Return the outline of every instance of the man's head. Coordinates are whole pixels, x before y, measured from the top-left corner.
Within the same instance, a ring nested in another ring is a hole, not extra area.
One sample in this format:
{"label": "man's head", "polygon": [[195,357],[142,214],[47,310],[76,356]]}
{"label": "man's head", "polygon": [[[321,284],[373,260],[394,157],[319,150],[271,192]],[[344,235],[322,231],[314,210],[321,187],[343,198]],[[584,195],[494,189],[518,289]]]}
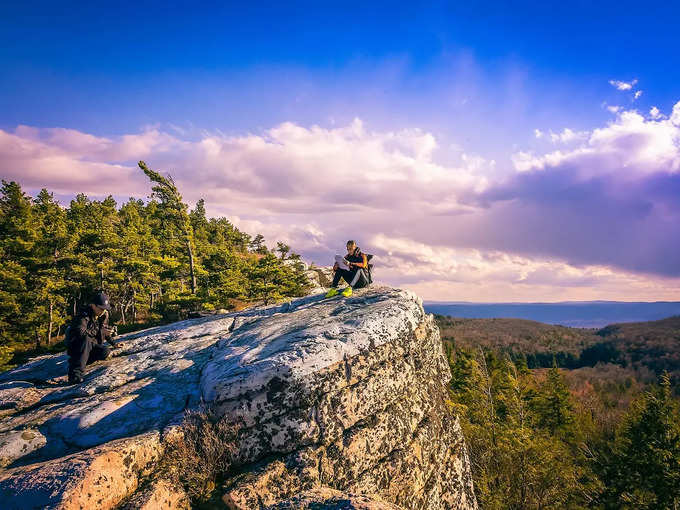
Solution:
{"label": "man's head", "polygon": [[352,253],[356,248],[356,242],[353,240],[349,240],[346,245],[347,251],[348,253]]}
{"label": "man's head", "polygon": [[104,311],[108,311],[111,308],[108,296],[103,292],[99,292],[93,297],[92,304],[94,311],[97,316],[101,315]]}

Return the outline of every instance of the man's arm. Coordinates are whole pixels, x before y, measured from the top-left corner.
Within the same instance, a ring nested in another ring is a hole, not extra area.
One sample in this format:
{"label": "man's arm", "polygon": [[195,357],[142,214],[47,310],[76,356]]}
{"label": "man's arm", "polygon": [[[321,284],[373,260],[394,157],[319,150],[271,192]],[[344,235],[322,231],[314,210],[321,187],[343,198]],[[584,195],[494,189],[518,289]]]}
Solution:
{"label": "man's arm", "polygon": [[109,343],[113,348],[117,347],[117,343],[113,339],[115,332],[115,328],[109,326],[108,320],[109,316],[109,311],[104,311],[104,317],[101,324],[101,330],[102,339]]}
{"label": "man's arm", "polygon": [[86,315],[82,315],[72,324],[74,335],[81,339],[85,339],[87,335],[88,329],[89,317]]}
{"label": "man's arm", "polygon": [[103,335],[105,340],[114,348],[118,346],[117,342],[113,340],[114,335],[113,334],[114,328],[110,328],[107,326],[104,328],[102,328]]}
{"label": "man's arm", "polygon": [[368,264],[367,258],[365,254],[362,253],[362,261],[360,262],[351,262],[349,263],[350,267],[362,268],[366,268]]}

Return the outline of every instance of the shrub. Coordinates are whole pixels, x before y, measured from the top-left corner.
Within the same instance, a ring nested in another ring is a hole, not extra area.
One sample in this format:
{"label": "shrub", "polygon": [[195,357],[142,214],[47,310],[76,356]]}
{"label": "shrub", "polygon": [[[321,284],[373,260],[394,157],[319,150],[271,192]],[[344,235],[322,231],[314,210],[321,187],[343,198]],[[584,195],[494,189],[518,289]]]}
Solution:
{"label": "shrub", "polygon": [[183,424],[179,428],[168,435],[165,440],[165,451],[161,466],[161,470],[171,483],[183,486],[189,497],[196,502],[208,501],[216,486],[217,480],[230,469],[237,451],[236,441],[239,427],[225,419],[218,416],[211,408],[205,406],[197,410],[190,410],[185,413]]}

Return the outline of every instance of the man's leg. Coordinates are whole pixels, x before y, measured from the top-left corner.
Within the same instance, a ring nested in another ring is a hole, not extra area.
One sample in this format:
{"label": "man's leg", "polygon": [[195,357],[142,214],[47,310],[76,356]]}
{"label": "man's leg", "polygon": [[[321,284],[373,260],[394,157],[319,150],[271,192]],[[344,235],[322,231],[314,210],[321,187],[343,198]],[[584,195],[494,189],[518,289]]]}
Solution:
{"label": "man's leg", "polygon": [[72,346],[72,349],[69,360],[69,381],[76,382],[83,379],[85,372],[85,368],[89,359],[93,345],[90,341],[78,339]]}
{"label": "man's leg", "polygon": [[335,273],[333,281],[331,287],[337,287],[339,283],[340,279],[344,279],[347,284],[351,286],[351,282],[354,277],[354,271],[351,271],[343,269],[338,269]]}
{"label": "man's leg", "polygon": [[76,367],[78,367],[80,362],[80,349],[72,342],[67,349],[68,359],[68,380],[71,382],[75,380],[76,374]]}
{"label": "man's leg", "polygon": [[340,268],[335,271],[331,287],[331,288],[326,295],[326,297],[332,297],[338,294],[337,288],[341,279],[343,279],[349,283],[352,278],[352,274],[350,271]]}
{"label": "man's leg", "polygon": [[101,361],[107,359],[109,356],[111,351],[107,346],[99,344],[93,344],[87,363],[90,364],[96,361]]}
{"label": "man's leg", "polygon": [[350,287],[357,289],[365,287],[369,283],[367,278],[364,269],[358,268],[353,276],[351,281],[349,283]]}
{"label": "man's leg", "polygon": [[338,288],[337,287],[342,276],[343,269],[337,269],[334,273],[333,282],[332,280],[331,287],[336,288]]}
{"label": "man's leg", "polygon": [[350,287],[355,289],[359,289],[366,286],[368,279],[367,279],[363,269],[357,268],[354,272],[351,277],[352,279],[348,282]]}

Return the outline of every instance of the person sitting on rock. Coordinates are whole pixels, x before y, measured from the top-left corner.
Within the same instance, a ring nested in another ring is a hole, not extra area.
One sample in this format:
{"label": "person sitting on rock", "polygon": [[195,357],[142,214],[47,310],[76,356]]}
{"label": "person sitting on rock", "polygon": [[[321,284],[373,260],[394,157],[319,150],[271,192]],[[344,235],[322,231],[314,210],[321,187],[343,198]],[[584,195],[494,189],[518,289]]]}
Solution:
{"label": "person sitting on rock", "polygon": [[66,335],[67,351],[69,357],[68,380],[70,384],[76,384],[83,381],[86,365],[108,358],[111,351],[104,343],[105,340],[114,348],[123,346],[122,342],[117,344],[113,339],[115,335],[115,328],[110,328],[108,322],[110,307],[109,298],[105,293],[99,292],[94,297],[91,303],[80,311],[73,319]]}
{"label": "person sitting on rock", "polygon": [[352,295],[352,289],[358,289],[369,285],[369,279],[366,273],[368,269],[368,261],[366,255],[362,253],[354,240],[349,240],[346,245],[347,253],[344,258],[347,262],[349,269],[340,267],[337,260],[333,267],[334,275],[331,287],[325,297],[331,297],[338,294],[337,286],[342,278],[349,286],[342,291],[342,295],[347,297]]}

